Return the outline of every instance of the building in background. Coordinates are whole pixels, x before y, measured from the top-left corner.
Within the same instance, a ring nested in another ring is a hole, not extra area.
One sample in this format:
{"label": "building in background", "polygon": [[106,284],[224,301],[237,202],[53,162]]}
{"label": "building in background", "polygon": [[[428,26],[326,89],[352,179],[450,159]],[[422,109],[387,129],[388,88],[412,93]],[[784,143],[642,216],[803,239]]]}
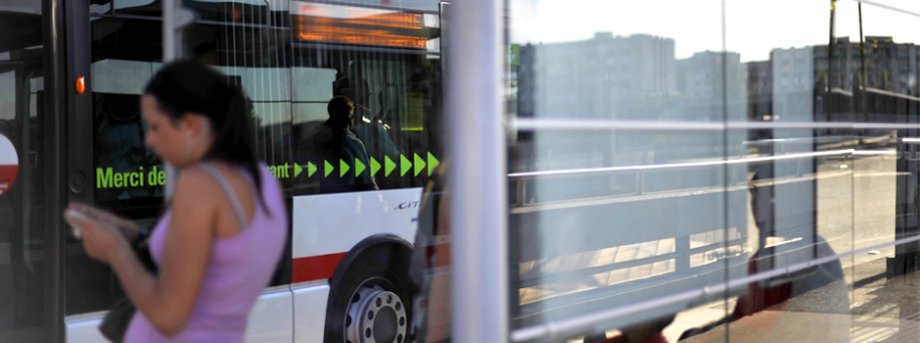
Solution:
{"label": "building in background", "polygon": [[592,39],[581,41],[521,46],[518,77],[519,95],[519,113],[532,114],[537,117],[602,118],[613,119],[646,119],[642,108],[671,106],[675,97],[677,73],[673,39],[641,34],[623,37],[607,32],[595,34]]}

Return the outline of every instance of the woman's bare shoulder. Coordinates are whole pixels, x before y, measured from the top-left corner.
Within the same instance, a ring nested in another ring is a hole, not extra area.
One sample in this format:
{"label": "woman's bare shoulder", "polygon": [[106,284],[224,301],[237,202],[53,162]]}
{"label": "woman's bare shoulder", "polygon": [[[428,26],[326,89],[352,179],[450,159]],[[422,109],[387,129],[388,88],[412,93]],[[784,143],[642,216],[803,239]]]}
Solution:
{"label": "woman's bare shoulder", "polygon": [[210,200],[221,194],[221,189],[217,182],[211,174],[200,167],[191,167],[183,170],[179,175],[175,189],[174,204],[180,202],[184,205],[188,205],[198,207],[210,203],[205,200]]}

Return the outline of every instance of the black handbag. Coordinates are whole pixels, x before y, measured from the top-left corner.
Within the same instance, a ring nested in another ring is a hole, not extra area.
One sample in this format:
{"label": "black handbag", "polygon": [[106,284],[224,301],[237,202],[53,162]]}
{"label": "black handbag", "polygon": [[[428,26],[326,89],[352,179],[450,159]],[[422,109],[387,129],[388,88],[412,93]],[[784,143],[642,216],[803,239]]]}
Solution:
{"label": "black handbag", "polygon": [[[107,312],[98,328],[102,335],[107,339],[113,342],[123,342],[126,331],[136,311],[135,306],[127,296],[125,296],[117,301],[113,307]],[[151,256],[148,244],[149,235],[141,230],[132,244],[132,248],[144,266],[151,272],[156,273],[158,269]]]}
{"label": "black handbag", "polygon": [[107,312],[102,322],[98,328],[105,338],[113,342],[123,342],[125,333],[136,310],[132,302],[127,297],[123,297]]}

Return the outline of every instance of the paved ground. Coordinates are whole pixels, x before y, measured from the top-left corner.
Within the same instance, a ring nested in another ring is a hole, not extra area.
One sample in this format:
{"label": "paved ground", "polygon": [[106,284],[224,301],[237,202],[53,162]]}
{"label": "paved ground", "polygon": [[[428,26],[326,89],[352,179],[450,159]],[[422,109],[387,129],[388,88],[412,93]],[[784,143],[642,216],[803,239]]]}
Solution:
{"label": "paved ground", "polygon": [[[789,302],[800,302],[795,310],[789,310],[790,305],[778,306],[744,318],[701,335],[690,338],[685,342],[724,342],[727,333],[731,341],[740,343],[757,342],[920,342],[920,292],[917,291],[920,286],[920,272],[914,272],[907,275],[877,281],[851,291],[863,300],[851,305],[851,314],[808,312],[807,307],[818,305],[822,297],[807,295]],[[674,325],[665,332],[675,342],[677,329]],[[718,304],[714,304],[705,311],[717,312]],[[703,310],[696,314],[705,314]]]}

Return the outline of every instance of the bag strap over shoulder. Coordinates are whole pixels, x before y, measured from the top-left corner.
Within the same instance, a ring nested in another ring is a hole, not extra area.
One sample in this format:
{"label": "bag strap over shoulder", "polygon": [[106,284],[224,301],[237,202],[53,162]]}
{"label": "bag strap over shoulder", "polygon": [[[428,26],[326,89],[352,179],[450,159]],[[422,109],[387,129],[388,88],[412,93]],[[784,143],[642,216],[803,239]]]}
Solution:
{"label": "bag strap over shoulder", "polygon": [[238,197],[229,184],[229,183],[224,177],[214,166],[207,163],[202,163],[201,165],[202,169],[212,175],[222,188],[228,197],[233,207],[241,227],[245,227],[247,223],[245,219],[245,213]]}

